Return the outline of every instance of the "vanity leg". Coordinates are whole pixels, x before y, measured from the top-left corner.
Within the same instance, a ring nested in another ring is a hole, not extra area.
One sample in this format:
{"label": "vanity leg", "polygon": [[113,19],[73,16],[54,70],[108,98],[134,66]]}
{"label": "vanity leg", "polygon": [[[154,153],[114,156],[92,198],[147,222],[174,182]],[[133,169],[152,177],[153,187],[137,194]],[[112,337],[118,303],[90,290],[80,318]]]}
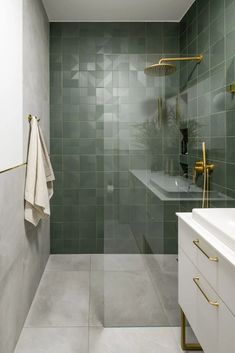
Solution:
{"label": "vanity leg", "polygon": [[186,318],[184,313],[181,308],[181,346],[182,350],[193,351],[202,351],[202,349],[199,343],[186,343]]}

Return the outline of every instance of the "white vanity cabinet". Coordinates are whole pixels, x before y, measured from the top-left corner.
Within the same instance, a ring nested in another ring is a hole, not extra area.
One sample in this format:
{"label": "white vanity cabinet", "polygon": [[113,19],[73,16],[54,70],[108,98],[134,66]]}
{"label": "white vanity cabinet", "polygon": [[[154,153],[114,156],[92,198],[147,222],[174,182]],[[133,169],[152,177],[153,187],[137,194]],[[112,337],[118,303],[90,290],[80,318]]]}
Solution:
{"label": "white vanity cabinet", "polygon": [[225,246],[217,239],[205,229],[192,220],[191,213],[179,213],[179,227],[178,231],[179,239],[179,304],[190,324],[197,338],[205,353],[229,353],[235,352],[235,253]]}

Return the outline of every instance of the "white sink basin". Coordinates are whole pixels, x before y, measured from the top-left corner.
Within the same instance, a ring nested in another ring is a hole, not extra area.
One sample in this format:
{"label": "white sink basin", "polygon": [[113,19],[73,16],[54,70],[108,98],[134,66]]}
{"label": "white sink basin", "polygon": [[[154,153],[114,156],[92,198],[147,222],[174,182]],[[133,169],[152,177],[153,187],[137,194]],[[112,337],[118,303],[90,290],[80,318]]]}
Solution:
{"label": "white sink basin", "polygon": [[235,252],[235,208],[212,208],[210,209],[193,209],[192,214],[192,218],[198,223],[210,232],[231,249]]}
{"label": "white sink basin", "polygon": [[160,172],[152,172],[151,174],[150,181],[151,185],[168,197],[178,197],[191,198],[195,197],[200,198],[202,197],[202,189],[193,184],[191,180],[189,179],[184,178],[181,176],[173,176],[167,175],[162,171],[158,171]]}

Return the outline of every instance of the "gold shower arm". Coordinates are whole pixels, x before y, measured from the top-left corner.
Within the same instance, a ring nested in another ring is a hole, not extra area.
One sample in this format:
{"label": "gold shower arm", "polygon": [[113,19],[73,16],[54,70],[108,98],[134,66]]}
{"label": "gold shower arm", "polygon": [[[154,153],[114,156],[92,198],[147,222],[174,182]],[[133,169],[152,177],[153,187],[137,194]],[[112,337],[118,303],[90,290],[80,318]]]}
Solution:
{"label": "gold shower arm", "polygon": [[172,58],[163,58],[159,60],[159,64],[166,62],[179,61],[199,61],[199,62],[203,59],[203,55],[202,54],[197,56],[191,57],[182,57],[178,58],[180,57]]}

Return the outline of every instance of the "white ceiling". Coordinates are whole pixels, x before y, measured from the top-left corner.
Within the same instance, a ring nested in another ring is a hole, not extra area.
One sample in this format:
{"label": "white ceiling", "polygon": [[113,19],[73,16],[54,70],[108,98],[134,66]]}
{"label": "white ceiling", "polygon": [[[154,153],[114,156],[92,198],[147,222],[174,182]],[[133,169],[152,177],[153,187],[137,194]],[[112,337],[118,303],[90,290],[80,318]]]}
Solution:
{"label": "white ceiling", "polygon": [[67,22],[76,22],[81,21],[93,22],[111,21],[109,22],[136,21],[169,21],[176,22],[180,21],[183,16],[194,2],[194,0],[43,0],[44,5],[50,21]]}

